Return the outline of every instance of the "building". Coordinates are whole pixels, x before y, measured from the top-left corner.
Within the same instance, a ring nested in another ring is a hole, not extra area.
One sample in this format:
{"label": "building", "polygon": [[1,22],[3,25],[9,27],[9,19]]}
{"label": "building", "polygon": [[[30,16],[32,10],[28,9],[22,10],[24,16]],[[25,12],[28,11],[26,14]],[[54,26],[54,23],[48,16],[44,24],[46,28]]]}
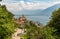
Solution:
{"label": "building", "polygon": [[26,21],[26,19],[24,15],[23,15],[17,19],[14,19],[17,24],[24,24]]}

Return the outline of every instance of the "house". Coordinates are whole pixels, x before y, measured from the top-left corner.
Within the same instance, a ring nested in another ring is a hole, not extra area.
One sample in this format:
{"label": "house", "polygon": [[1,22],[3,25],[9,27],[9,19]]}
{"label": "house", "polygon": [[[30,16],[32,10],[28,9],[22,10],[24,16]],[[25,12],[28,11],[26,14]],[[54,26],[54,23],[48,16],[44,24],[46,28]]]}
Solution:
{"label": "house", "polygon": [[26,21],[26,19],[24,15],[23,15],[17,19],[14,19],[17,24],[24,24]]}

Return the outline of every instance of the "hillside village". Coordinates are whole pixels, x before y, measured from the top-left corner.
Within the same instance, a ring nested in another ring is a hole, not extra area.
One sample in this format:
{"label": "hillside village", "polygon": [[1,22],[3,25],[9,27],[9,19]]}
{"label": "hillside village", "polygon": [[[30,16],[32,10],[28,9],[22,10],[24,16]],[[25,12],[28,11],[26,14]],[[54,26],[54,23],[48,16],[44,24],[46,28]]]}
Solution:
{"label": "hillside village", "polygon": [[[23,15],[22,16],[18,18],[19,19],[14,18],[15,21],[14,22],[20,25],[21,28],[16,28],[15,31],[16,31],[12,36],[13,39],[24,39],[21,35],[27,34],[26,33],[27,30],[24,28],[26,26],[24,24],[30,25],[30,20],[26,20],[28,19]],[[41,25],[40,24],[36,22],[31,22],[38,27],[39,27],[43,26]],[[19,37],[20,36],[22,37]]]}
{"label": "hillside village", "polygon": [[[17,24],[21,24],[21,25],[25,23],[28,23],[29,25],[30,20],[29,20],[23,15],[17,19],[15,17],[14,19]],[[33,22],[32,20],[32,23],[36,25],[37,26],[43,25],[37,22]]]}

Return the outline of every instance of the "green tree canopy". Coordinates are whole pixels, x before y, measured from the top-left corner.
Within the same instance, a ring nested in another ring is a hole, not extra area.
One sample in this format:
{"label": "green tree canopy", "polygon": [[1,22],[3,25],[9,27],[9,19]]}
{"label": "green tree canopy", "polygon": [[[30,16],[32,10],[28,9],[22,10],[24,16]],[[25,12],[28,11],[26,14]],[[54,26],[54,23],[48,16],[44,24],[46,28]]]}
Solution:
{"label": "green tree canopy", "polygon": [[51,27],[53,27],[57,29],[60,29],[60,7],[59,9],[54,11],[52,14],[51,19],[48,25]]}
{"label": "green tree canopy", "polygon": [[15,27],[15,25],[14,20],[12,20],[14,15],[10,12],[7,10],[5,5],[1,6],[0,7],[0,39],[11,39],[7,37],[10,37],[14,31]]}
{"label": "green tree canopy", "polygon": [[52,27],[56,29],[57,31],[52,34],[56,34],[59,38],[60,36],[60,7],[59,9],[54,11],[52,14],[50,22],[49,21],[48,26],[52,28]]}

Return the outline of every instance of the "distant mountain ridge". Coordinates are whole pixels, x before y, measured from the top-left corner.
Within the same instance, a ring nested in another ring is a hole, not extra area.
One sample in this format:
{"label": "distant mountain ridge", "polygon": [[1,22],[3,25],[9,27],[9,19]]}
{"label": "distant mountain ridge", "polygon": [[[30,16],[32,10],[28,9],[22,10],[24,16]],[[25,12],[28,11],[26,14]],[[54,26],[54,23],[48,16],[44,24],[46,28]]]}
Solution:
{"label": "distant mountain ridge", "polygon": [[23,10],[16,12],[18,13],[14,15],[22,15],[23,14],[29,16],[51,16],[52,12],[57,9],[60,8],[60,3],[55,5],[54,5],[50,7],[47,7],[49,8],[42,10],[44,9],[40,10],[42,9],[32,10]]}
{"label": "distant mountain ridge", "polygon": [[60,3],[55,5],[54,5],[46,9],[45,9],[39,13],[37,14],[39,15],[50,16],[51,16],[52,12],[57,9],[60,8]]}

